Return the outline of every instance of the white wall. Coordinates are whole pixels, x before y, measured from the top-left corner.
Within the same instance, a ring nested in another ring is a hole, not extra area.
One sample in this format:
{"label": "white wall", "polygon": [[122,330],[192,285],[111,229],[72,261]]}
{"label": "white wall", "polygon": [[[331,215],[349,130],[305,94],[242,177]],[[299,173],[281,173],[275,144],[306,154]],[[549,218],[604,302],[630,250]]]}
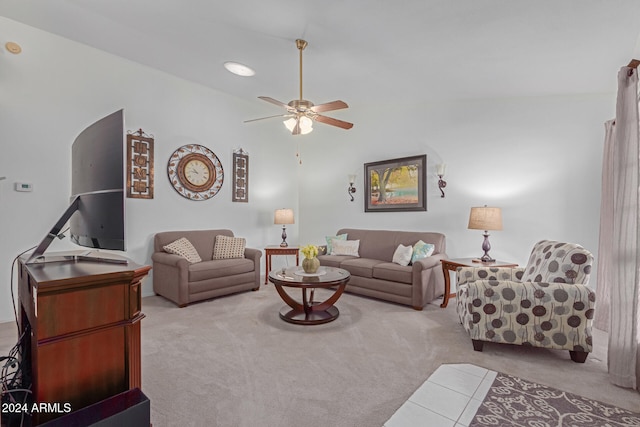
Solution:
{"label": "white wall", "polygon": [[[296,158],[290,147],[290,138],[283,126],[244,125],[243,120],[258,116],[264,111],[254,110],[254,105],[82,45],[0,17],[0,44],[15,40],[23,47],[23,53],[17,56],[0,49],[0,176],[7,176],[0,186],[0,322],[14,319],[10,299],[10,269],[15,256],[38,243],[67,207],[70,194],[71,143],[88,124],[124,107],[126,128],[132,132],[140,128],[155,137],[155,196],[153,200],[127,199],[126,205],[128,257],[141,264],[149,264],[153,234],[158,231],[175,229],[230,228],[238,235],[247,238],[247,246],[259,248],[280,242],[280,228],[273,225],[273,210],[280,207],[297,207]],[[175,149],[190,142],[208,146],[220,159],[226,173],[222,190],[209,201],[194,202],[179,196],[169,184],[166,171],[167,160]],[[232,152],[241,146],[250,154],[249,203],[231,203]],[[33,192],[22,193],[12,190],[16,180],[33,183]],[[66,240],[54,242],[48,251],[79,249]],[[143,282],[144,295],[152,294],[151,281],[150,277]],[[297,240],[297,225],[287,227],[290,239]]]}
{"label": "white wall", "polygon": [[[534,241],[544,238],[579,242],[595,253],[597,249],[603,122],[615,114],[615,94],[515,99],[495,99],[433,104],[372,106],[350,103],[352,108],[330,115],[356,123],[349,132],[318,123],[314,132],[303,137],[292,138],[278,122],[241,123],[244,119],[264,116],[260,103],[250,103],[0,17],[0,44],[10,40],[20,42],[24,53],[16,56],[0,49],[0,176],[8,177],[0,186],[0,322],[13,319],[9,287],[11,263],[16,254],[37,244],[67,206],[70,189],[70,147],[77,134],[97,119],[124,107],[127,130],[141,129],[155,136],[155,198],[151,200],[127,199],[127,255],[138,263],[149,264],[153,233],[168,229],[230,228],[256,248],[279,243],[280,227],[272,225],[274,208],[294,207],[297,224],[286,227],[290,244],[323,243],[324,237],[343,227],[441,231],[447,235],[448,254],[452,257],[481,256],[482,232],[466,229],[470,207],[485,204],[503,207],[504,230],[491,233],[493,257],[525,264]],[[428,211],[405,213],[363,213],[363,163],[420,154],[428,155]],[[188,143],[201,143],[216,152],[226,171],[223,189],[210,201],[192,202],[181,197],[170,187],[165,170],[168,157],[176,148]],[[232,149],[240,147],[250,152],[250,204],[230,202]],[[436,185],[435,164],[447,162],[446,198],[442,199]],[[347,196],[347,174],[358,173],[354,203]],[[14,181],[31,181],[35,190],[29,194],[12,191]],[[50,251],[77,248],[65,241],[55,242]],[[143,282],[144,295],[152,293],[150,277]],[[274,268],[292,260],[275,257]]]}
{"label": "white wall", "polygon": [[[305,160],[300,173],[300,237],[303,244],[324,242],[324,236],[334,234],[341,227],[436,231],[447,235],[447,252],[450,257],[472,257],[481,255],[482,231],[466,229],[471,206],[500,206],[503,212],[504,230],[491,232],[492,254],[497,259],[525,264],[533,244],[540,239],[554,239],[580,243],[596,255],[598,239],[601,165],[604,130],[603,122],[615,115],[615,94],[604,95],[481,100],[430,105],[397,105],[380,108],[353,107],[339,117],[356,123],[350,131],[317,129],[327,137],[315,144],[305,144],[303,154]],[[428,167],[427,212],[381,213],[364,213],[364,163],[427,153]],[[445,198],[440,197],[434,165],[443,162],[447,164]],[[355,171],[358,175],[354,202],[349,202],[347,175]]]}

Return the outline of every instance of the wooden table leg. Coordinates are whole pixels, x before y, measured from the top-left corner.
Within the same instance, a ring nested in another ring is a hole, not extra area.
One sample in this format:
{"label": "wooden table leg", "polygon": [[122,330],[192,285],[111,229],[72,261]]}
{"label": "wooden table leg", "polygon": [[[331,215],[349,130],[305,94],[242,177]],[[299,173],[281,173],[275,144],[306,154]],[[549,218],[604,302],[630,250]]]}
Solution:
{"label": "wooden table leg", "polygon": [[442,263],[442,267],[444,275],[445,288],[444,291],[443,301],[441,305],[441,308],[446,308],[448,304],[449,300],[450,290],[450,275],[449,270],[447,267],[446,263]]}
{"label": "wooden table leg", "polygon": [[[332,295],[326,300],[322,302],[314,302],[314,294],[315,288],[302,288],[302,305],[298,302],[287,293],[282,285],[278,285],[274,283],[276,289],[280,296],[287,305],[280,310],[280,318],[290,323],[308,325],[327,323],[336,319],[339,315],[339,310],[334,305],[345,290],[346,283],[339,285]],[[311,295],[307,294],[308,289]]]}
{"label": "wooden table leg", "polygon": [[265,259],[265,266],[266,270],[265,275],[265,280],[264,285],[268,284],[268,279],[269,273],[271,269],[271,254],[267,252]]}

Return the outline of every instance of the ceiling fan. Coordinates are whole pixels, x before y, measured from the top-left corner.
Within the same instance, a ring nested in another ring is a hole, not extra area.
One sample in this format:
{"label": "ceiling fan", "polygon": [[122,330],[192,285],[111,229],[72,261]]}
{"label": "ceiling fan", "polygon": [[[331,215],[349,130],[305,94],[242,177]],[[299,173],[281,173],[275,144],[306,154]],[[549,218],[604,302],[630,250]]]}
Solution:
{"label": "ceiling fan", "polygon": [[354,124],[319,114],[321,113],[340,109],[349,108],[345,102],[338,100],[318,105],[315,105],[310,101],[303,99],[302,90],[302,52],[308,43],[304,40],[296,39],[296,45],[299,51],[300,75],[300,98],[291,101],[287,104],[270,97],[264,96],[259,96],[258,98],[273,104],[284,108],[288,113],[278,115],[248,120],[244,123],[272,118],[281,117],[289,117],[289,119],[284,121],[285,126],[291,131],[292,135],[297,135],[306,134],[312,131],[313,120],[315,121],[339,127],[343,129],[351,129]]}

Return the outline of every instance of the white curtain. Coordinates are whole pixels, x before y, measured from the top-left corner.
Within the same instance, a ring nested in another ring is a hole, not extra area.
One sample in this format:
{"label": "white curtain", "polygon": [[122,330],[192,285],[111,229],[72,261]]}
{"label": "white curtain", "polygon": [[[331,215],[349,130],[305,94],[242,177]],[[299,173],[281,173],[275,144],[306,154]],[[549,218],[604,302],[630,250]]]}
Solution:
{"label": "white curtain", "polygon": [[610,120],[605,123],[605,136],[602,169],[602,182],[600,216],[600,223],[597,270],[596,308],[594,319],[594,327],[604,331],[609,331],[610,321],[610,277],[612,265],[613,241],[613,194],[614,190],[613,181],[613,151],[615,136],[615,120]]}
{"label": "white curtain", "polygon": [[640,146],[638,92],[638,77],[636,68],[622,67],[618,74],[618,91],[615,121],[607,122],[604,154],[599,253],[598,258],[597,293],[595,327],[609,331],[608,365],[611,382],[622,387],[640,389],[640,226]]}

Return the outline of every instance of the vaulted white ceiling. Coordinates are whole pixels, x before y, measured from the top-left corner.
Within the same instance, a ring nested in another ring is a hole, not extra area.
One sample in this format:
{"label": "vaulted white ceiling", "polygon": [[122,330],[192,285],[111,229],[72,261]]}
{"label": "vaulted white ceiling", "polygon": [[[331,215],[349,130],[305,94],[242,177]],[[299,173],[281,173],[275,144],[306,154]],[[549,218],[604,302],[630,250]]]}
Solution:
{"label": "vaulted white ceiling", "polygon": [[[341,98],[352,106],[376,104],[383,108],[465,98],[483,98],[615,92],[617,69],[639,55],[640,0],[403,0],[399,1],[367,0],[231,0],[3,0],[0,4],[0,15],[97,48],[260,104],[256,96],[265,95],[285,102],[298,98],[298,53],[294,40],[301,37],[310,43],[304,52],[304,97],[317,104]],[[223,68],[223,63],[230,60],[246,63],[257,71],[253,78],[233,76]],[[276,108],[265,103],[265,111],[278,112]]]}

